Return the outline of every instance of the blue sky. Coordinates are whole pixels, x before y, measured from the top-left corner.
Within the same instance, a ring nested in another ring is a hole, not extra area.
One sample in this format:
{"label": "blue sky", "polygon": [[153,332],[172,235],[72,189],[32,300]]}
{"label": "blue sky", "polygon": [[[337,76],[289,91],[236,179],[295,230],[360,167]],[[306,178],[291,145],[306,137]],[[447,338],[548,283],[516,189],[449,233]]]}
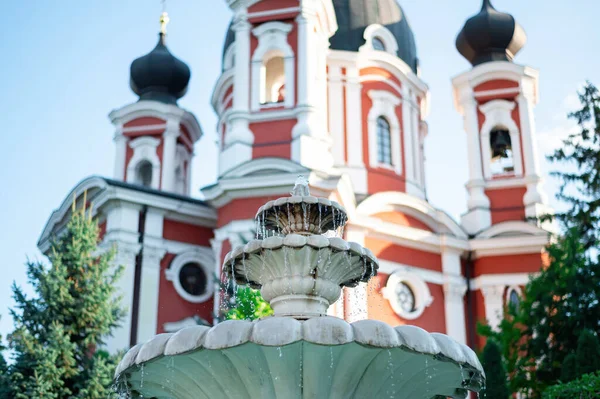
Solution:
{"label": "blue sky", "polygon": [[[3,261],[0,265],[0,334],[6,335],[12,329],[7,307],[11,306],[10,284],[25,285],[25,259],[44,259],[37,250],[36,242],[52,210],[58,207],[72,187],[85,177],[94,174],[111,176],[114,153],[112,140],[113,128],[107,117],[110,111],[137,100],[128,87],[128,67],[133,59],[150,51],[156,43],[161,6],[159,0],[108,0],[98,1],[62,0],[58,2],[5,2],[0,30],[1,75],[0,82],[0,147],[2,154],[0,161],[0,220],[3,226],[0,244]],[[528,43],[515,62],[540,69],[541,100],[535,112],[541,153],[547,153],[558,145],[571,126],[564,115],[577,105],[575,90],[587,79],[600,85],[600,53],[598,49],[600,3],[594,0],[580,0],[569,3],[559,0],[493,0],[496,8],[511,12],[528,33]],[[454,40],[464,21],[479,10],[481,0],[401,0],[402,5],[415,32],[423,78],[429,84],[432,100],[426,149],[428,194],[431,202],[457,218],[465,209],[466,195],[464,184],[467,179],[466,145],[461,118],[453,108],[450,78],[470,68],[468,64],[454,49]],[[205,137],[197,144],[193,172],[193,190],[199,196],[199,188],[214,181],[216,172],[215,116],[208,102],[219,73],[222,45],[231,14],[223,0],[169,0],[168,9],[171,19],[168,42],[171,51],[190,65],[192,72],[191,88],[179,104],[196,114],[205,131]],[[550,183],[545,185],[551,198],[557,185]]]}

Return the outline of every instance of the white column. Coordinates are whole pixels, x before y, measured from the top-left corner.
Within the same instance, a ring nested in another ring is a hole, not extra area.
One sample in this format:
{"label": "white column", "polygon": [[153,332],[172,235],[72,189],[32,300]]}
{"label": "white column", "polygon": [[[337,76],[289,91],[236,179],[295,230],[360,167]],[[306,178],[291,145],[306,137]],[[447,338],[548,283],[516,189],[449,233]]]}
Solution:
{"label": "white column", "polygon": [[140,206],[124,203],[113,203],[106,208],[106,233],[101,244],[103,248],[109,249],[116,245],[116,254],[113,265],[124,267],[124,273],[117,283],[115,295],[121,298],[121,305],[126,312],[120,326],[114,329],[111,336],[107,340],[107,349],[112,353],[129,348],[131,329],[133,298],[135,278],[135,261],[140,249],[138,229]]}
{"label": "white column", "polygon": [[328,96],[329,120],[329,130],[333,139],[332,154],[336,165],[343,165],[345,162],[345,148],[346,144],[344,138],[344,130],[345,124],[344,117],[343,90],[343,84],[342,80],[341,67],[336,65],[329,65],[329,91]]}
{"label": "white column", "polygon": [[160,269],[160,263],[166,252],[164,249],[156,248],[144,245],[142,252],[142,274],[140,284],[139,313],[138,322],[137,343],[146,342],[156,335],[158,326],[157,321],[159,301]]}
{"label": "white column", "polygon": [[236,166],[252,159],[252,146],[255,137],[249,127],[250,83],[250,70],[251,58],[250,37],[252,25],[248,22],[246,10],[241,10],[236,14],[234,23],[232,28],[235,32],[235,54],[234,77],[233,107],[227,118],[226,125],[227,130],[224,139],[223,148],[219,158],[219,176]]}
{"label": "white column", "polygon": [[298,114],[298,121],[292,131],[292,137],[297,138],[304,135],[310,136],[316,134],[315,130],[312,126],[315,112],[314,105],[311,100],[313,94],[311,88],[314,77],[314,65],[315,61],[309,54],[311,47],[313,32],[313,22],[311,16],[305,12],[301,12],[296,19],[298,31],[297,61],[298,65],[298,102],[297,106]]}
{"label": "white column", "polygon": [[487,322],[493,330],[497,330],[503,317],[503,309],[504,307],[503,296],[505,289],[505,285],[493,285],[481,287],[481,290],[484,297],[484,304]]}
{"label": "white column", "polygon": [[464,297],[467,287],[464,277],[462,276],[461,259],[461,251],[448,247],[444,247],[442,253],[442,269],[444,277],[444,285],[443,283],[446,329],[446,334],[453,338],[459,343],[466,344],[466,326],[464,306]]}
{"label": "white column", "polygon": [[124,272],[122,276],[116,284],[116,289],[115,296],[121,297],[120,305],[125,311],[124,317],[120,321],[120,325],[112,330],[112,335],[107,339],[106,346],[107,350],[111,353],[115,353],[130,348],[130,342],[133,298],[133,286],[135,270],[135,260],[140,248],[140,244],[123,242],[115,243],[110,243],[106,242],[103,246],[109,249],[116,244],[116,254],[113,262],[116,267],[124,267]]}
{"label": "white column", "polygon": [[536,204],[542,204],[547,201],[542,191],[539,170],[539,163],[536,142],[536,135],[533,108],[533,94],[526,94],[522,93],[517,96],[517,101],[519,109],[522,141],[523,145],[524,171],[525,179],[527,183],[527,190],[524,199],[524,204],[526,208],[526,217],[535,217],[538,213]]}
{"label": "white column", "polygon": [[160,269],[160,263],[166,252],[162,247],[162,242],[164,218],[162,212],[149,208],[146,213],[145,230],[142,252],[142,265],[140,287],[138,330],[137,342],[145,342],[157,334],[157,320],[159,301]]}
{"label": "white column", "polygon": [[126,158],[128,138],[122,134],[122,124],[117,129],[114,136],[113,140],[115,144],[115,154],[114,177],[116,180],[123,181],[125,178]]}
{"label": "white column", "polygon": [[[218,284],[221,280],[222,260],[222,249],[224,240],[220,238],[215,238],[210,240],[211,247],[213,251],[215,261],[214,274],[217,280],[214,284]],[[219,287],[214,290],[213,300],[213,315],[219,315],[220,307],[221,293]],[[216,319],[214,321],[216,324]]]}
{"label": "white column", "polygon": [[425,198],[424,188],[421,183],[422,179],[424,165],[421,156],[421,148],[419,118],[419,111],[417,101],[417,97],[413,91],[410,97],[411,128],[413,148],[412,155],[414,163],[414,179],[411,181],[407,180],[407,192],[423,199]]}
{"label": "white column", "polygon": [[359,79],[359,71],[355,66],[346,68],[346,114],[347,118],[346,123],[347,141],[346,146],[348,154],[348,165],[352,167],[364,167],[363,152],[362,119],[362,100],[361,96],[362,86]]}
{"label": "white column", "polygon": [[485,183],[483,175],[479,125],[477,110],[477,103],[471,89],[461,92],[461,105],[463,110],[464,126],[467,136],[467,146],[469,166],[469,180],[466,186],[469,194],[467,206],[469,211],[462,219],[463,225],[469,234],[474,234],[492,225],[491,224],[490,202],[484,190]]}
{"label": "white column", "polygon": [[161,184],[160,188],[165,191],[173,191],[175,186],[174,182],[175,176],[175,160],[177,139],[180,133],[179,126],[179,122],[175,120],[169,120],[167,123],[167,127],[163,135],[162,163]]}
{"label": "white column", "polygon": [[404,152],[405,166],[405,178],[407,183],[415,181],[415,163],[414,159],[415,157],[413,139],[414,138],[411,111],[412,108],[410,103],[411,99],[411,93],[409,89],[405,86],[402,91],[402,115]]}

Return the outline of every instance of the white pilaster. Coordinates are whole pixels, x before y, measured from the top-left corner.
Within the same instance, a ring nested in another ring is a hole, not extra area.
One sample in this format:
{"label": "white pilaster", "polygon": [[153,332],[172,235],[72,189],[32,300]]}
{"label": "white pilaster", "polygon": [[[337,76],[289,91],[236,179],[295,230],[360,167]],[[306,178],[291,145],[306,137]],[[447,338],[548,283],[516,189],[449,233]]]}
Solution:
{"label": "white pilaster", "polygon": [[160,263],[166,252],[161,246],[164,219],[162,213],[151,208],[146,212],[144,243],[142,250],[142,266],[140,288],[138,330],[137,342],[145,342],[157,334],[157,322],[159,298],[160,272]]}
{"label": "white pilaster", "polygon": [[341,67],[336,65],[331,65],[329,68],[328,102],[329,116],[329,130],[331,134],[333,142],[332,147],[332,154],[334,159],[335,165],[343,165],[345,162],[345,150],[346,144],[344,138],[344,129],[345,125],[344,116],[343,91],[344,89],[342,80]]}
{"label": "white pilaster", "polygon": [[165,191],[173,191],[175,184],[175,160],[177,139],[180,133],[179,122],[175,120],[169,120],[167,123],[167,127],[163,134],[162,168],[161,181],[161,189]]}
{"label": "white pilaster", "polygon": [[[217,281],[221,281],[222,263],[222,249],[224,240],[221,238],[214,238],[210,240],[211,248],[212,248],[215,261],[214,270],[214,274],[216,277]],[[213,297],[213,315],[219,315],[220,307],[221,293],[219,289],[215,289]],[[216,317],[215,320],[216,323]]]}
{"label": "white pilaster", "polygon": [[348,67],[346,70],[346,122],[347,142],[345,143],[348,155],[348,165],[351,167],[364,167],[362,129],[362,100],[361,96],[362,86],[360,82],[359,70],[355,67]]}
{"label": "white pilaster", "polygon": [[122,277],[118,280],[115,295],[121,297],[121,306],[127,311],[120,325],[112,331],[112,335],[107,341],[107,348],[111,354],[130,347],[130,340],[132,317],[132,313],[135,273],[135,261],[140,249],[138,229],[140,206],[126,203],[116,203],[105,209],[106,215],[106,233],[103,240],[102,247],[108,249],[116,246],[115,266],[122,266],[124,270]]}
{"label": "white pilaster", "polygon": [[464,306],[464,296],[467,290],[467,286],[461,272],[461,267],[460,252],[447,247],[444,247],[442,254],[442,268],[444,276],[444,285],[443,283],[446,329],[446,334],[453,338],[459,343],[466,344],[466,326]]}
{"label": "white pilaster", "polygon": [[402,92],[402,109],[403,139],[405,163],[405,179],[407,182],[411,182],[415,181],[415,157],[413,140],[414,136],[413,127],[413,121],[411,116],[412,112],[411,101],[411,90],[405,86]]}
{"label": "white pilaster", "polygon": [[484,304],[487,321],[491,328],[495,330],[498,328],[503,317],[503,309],[504,305],[503,296],[506,287],[503,285],[491,285],[482,287],[481,290],[484,297]]}
{"label": "white pilaster", "polygon": [[122,125],[118,125],[113,140],[115,144],[115,151],[114,177],[116,180],[123,181],[125,178],[126,158],[127,146],[128,138],[122,134]]}
{"label": "white pilaster", "polygon": [[484,191],[485,183],[483,175],[478,116],[477,111],[477,103],[474,97],[474,92],[470,89],[462,91],[460,99],[463,112],[464,122],[464,127],[467,134],[467,146],[469,166],[469,181],[467,184],[468,196],[468,213],[463,216],[463,224],[466,230],[472,234],[491,226],[491,221],[490,202]]}
{"label": "white pilaster", "polygon": [[547,202],[541,187],[541,180],[539,172],[539,163],[536,142],[535,120],[534,119],[533,106],[534,102],[532,93],[525,92],[518,95],[517,100],[519,108],[522,142],[523,140],[523,154],[525,170],[525,177],[527,184],[527,190],[524,199],[525,210],[527,217],[535,217],[546,210],[539,206]]}

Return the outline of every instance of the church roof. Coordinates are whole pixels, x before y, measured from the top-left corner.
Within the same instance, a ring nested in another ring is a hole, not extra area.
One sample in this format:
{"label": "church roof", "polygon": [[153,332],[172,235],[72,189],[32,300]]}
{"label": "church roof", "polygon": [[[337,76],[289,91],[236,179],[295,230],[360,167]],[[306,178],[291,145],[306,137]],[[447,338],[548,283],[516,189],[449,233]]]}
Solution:
{"label": "church roof", "polygon": [[[398,57],[408,64],[413,71],[417,71],[418,62],[416,46],[414,35],[407,18],[403,10],[396,0],[333,0],[338,26],[337,32],[330,38],[331,48],[335,50],[358,51],[361,46],[365,44],[364,32],[367,27],[374,24],[379,24],[390,30],[398,43]],[[230,23],[226,36],[223,52],[223,57],[229,47],[235,40],[235,34]]]}

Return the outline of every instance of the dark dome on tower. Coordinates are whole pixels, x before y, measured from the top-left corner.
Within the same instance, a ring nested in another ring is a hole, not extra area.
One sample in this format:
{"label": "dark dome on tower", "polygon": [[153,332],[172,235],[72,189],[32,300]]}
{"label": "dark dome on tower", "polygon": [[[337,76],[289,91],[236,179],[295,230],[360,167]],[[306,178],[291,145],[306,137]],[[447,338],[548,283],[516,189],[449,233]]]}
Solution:
{"label": "dark dome on tower", "polygon": [[166,46],[164,33],[160,33],[158,43],[154,49],[149,53],[133,61],[130,70],[130,85],[132,89],[140,98],[140,100],[150,100],[157,101],[169,104],[176,104],[177,100],[186,93],[191,74],[188,66],[183,62],[172,55]]}
{"label": "dark dome on tower", "polygon": [[456,46],[459,52],[474,66],[484,63],[494,61],[512,61],[517,52],[520,51],[526,42],[526,35],[522,27],[517,23],[512,15],[497,11],[492,5],[490,0],[484,0],[481,10],[478,14],[468,19],[458,36],[456,42]]}
{"label": "dark dome on tower", "polygon": [[331,49],[351,51],[358,51],[361,46],[365,44],[364,31],[369,25],[379,24],[387,28],[394,36],[398,44],[398,57],[408,64],[413,71],[417,71],[418,62],[416,46],[414,35],[406,16],[403,10],[396,0],[333,0],[338,25],[338,29],[334,36],[330,39]]}
{"label": "dark dome on tower", "polygon": [[[398,57],[408,64],[412,70],[416,73],[418,63],[416,46],[413,32],[403,10],[396,0],[333,0],[338,26],[338,30],[330,40],[331,48],[335,50],[358,51],[361,46],[365,44],[364,32],[367,27],[373,24],[379,24],[386,27],[395,38],[398,44]],[[229,47],[235,40],[235,34],[230,25],[227,33],[223,50],[223,57]]]}

